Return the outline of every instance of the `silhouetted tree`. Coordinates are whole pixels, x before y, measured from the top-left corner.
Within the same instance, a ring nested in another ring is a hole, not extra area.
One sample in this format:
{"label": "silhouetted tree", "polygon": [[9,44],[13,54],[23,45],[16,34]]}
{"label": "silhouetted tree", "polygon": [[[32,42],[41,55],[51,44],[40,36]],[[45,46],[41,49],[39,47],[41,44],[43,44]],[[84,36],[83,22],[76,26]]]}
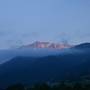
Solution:
{"label": "silhouetted tree", "polygon": [[53,85],[55,86],[52,86],[51,90],[58,90],[58,85]]}
{"label": "silhouetted tree", "polygon": [[50,90],[50,86],[48,84],[44,83],[45,84],[38,85],[34,85],[34,87],[30,90]]}
{"label": "silhouetted tree", "polygon": [[66,90],[67,86],[66,86],[65,82],[61,82],[60,86],[58,87],[62,90]]}
{"label": "silhouetted tree", "polygon": [[5,90],[25,90],[24,86],[21,84],[18,84],[10,86]]}
{"label": "silhouetted tree", "polygon": [[90,90],[90,84],[89,84],[85,85],[85,86],[84,90]]}
{"label": "silhouetted tree", "polygon": [[73,90],[83,90],[83,88],[81,84],[80,83],[76,83],[73,88]]}

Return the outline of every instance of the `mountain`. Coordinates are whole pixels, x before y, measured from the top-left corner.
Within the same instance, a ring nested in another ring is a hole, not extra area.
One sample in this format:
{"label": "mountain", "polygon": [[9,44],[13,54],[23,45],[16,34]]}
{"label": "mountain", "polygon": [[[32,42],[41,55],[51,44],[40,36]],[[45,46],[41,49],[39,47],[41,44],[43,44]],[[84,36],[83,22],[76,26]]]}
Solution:
{"label": "mountain", "polygon": [[61,53],[61,54],[69,51],[67,50],[69,49],[57,49],[43,48],[19,48],[15,49],[10,49],[4,50],[0,50],[0,64],[1,64],[15,57],[19,56],[23,56],[36,57],[42,57],[50,55],[56,55]]}
{"label": "mountain", "polygon": [[0,90],[6,90],[1,88],[0,88]]}
{"label": "mountain", "polygon": [[[70,49],[69,50],[68,52],[64,54],[65,53],[58,55],[52,55],[41,57],[35,57],[23,56],[19,56],[12,59],[0,65],[0,87],[8,87],[6,86],[11,85],[17,83],[22,83],[26,85],[29,84],[31,85],[37,83],[47,82],[51,82],[55,81],[57,82],[61,80],[77,80],[84,76],[90,76],[90,46],[86,44],[82,44],[74,47]],[[81,48],[84,45],[89,49]],[[77,48],[79,47],[80,49]]]}
{"label": "mountain", "polygon": [[21,48],[46,48],[59,49],[70,48],[72,46],[67,43],[63,43],[59,44],[60,43],[55,43],[45,42],[37,41],[31,44],[22,46]]}
{"label": "mountain", "polygon": [[78,45],[73,48],[82,49],[90,49],[90,43],[84,43],[79,45]]}
{"label": "mountain", "polygon": [[14,49],[0,50],[0,64],[5,62],[17,56],[24,56],[39,57],[51,55],[55,55],[63,52],[65,48],[66,49],[67,49],[71,47],[69,44],[58,44],[47,42],[41,42],[37,41],[33,43],[28,45],[22,46],[18,48]]}

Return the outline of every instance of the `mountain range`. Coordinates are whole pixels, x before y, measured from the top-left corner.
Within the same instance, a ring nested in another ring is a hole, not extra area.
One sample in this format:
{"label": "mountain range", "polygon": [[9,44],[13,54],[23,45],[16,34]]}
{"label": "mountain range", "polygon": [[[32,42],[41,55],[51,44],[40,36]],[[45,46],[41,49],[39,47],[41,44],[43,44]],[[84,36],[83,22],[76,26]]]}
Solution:
{"label": "mountain range", "polygon": [[31,44],[22,46],[21,48],[46,48],[59,49],[70,48],[72,46],[67,43],[57,43],[45,42],[37,41]]}
{"label": "mountain range", "polygon": [[90,77],[90,43],[85,43],[83,44],[82,44],[72,47],[68,49],[65,49],[61,54],[61,51],[56,54],[52,54],[40,57],[23,56],[16,56],[11,59],[0,65],[0,87],[6,87],[10,85],[18,83],[22,83],[26,85],[31,85],[36,83],[49,82],[57,82],[63,80],[79,80],[80,78],[88,76],[89,79]]}

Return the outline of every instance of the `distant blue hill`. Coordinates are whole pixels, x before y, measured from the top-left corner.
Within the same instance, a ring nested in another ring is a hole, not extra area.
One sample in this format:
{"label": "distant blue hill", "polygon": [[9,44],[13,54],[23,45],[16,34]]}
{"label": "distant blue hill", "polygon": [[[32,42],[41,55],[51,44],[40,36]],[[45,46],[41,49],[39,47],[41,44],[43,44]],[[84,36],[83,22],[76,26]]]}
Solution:
{"label": "distant blue hill", "polygon": [[[7,62],[0,65],[0,87],[8,87],[6,86],[14,84],[18,83],[22,83],[26,85],[30,84],[31,85],[36,83],[49,82],[57,82],[61,80],[78,80],[82,77],[85,76],[89,76],[90,74],[90,44],[88,43],[89,44],[85,43],[87,44],[82,44],[78,46],[71,48],[71,54],[69,50],[69,52],[65,54],[55,55],[51,55],[43,57],[35,57],[23,56],[19,56],[12,59],[8,61]],[[77,52],[73,52],[73,51],[75,48]],[[85,48],[82,48],[83,47]],[[80,49],[82,50],[79,50]]]}
{"label": "distant blue hill", "polygon": [[6,90],[1,88],[0,88],[0,90]]}
{"label": "distant blue hill", "polygon": [[90,43],[85,43],[78,45],[73,48],[81,49],[85,49],[83,48],[88,49],[86,48],[90,49]]}

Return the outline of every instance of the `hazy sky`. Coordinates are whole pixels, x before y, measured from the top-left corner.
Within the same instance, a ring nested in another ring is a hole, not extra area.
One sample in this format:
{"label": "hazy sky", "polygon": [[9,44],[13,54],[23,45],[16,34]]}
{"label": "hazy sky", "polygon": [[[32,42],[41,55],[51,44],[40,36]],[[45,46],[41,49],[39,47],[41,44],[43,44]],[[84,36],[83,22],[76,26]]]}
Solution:
{"label": "hazy sky", "polygon": [[90,42],[90,0],[0,0],[0,48],[5,48],[17,46],[21,44],[26,44],[30,43],[34,41],[47,41],[56,42],[60,42],[64,40],[67,40],[69,43],[74,44],[85,42]]}

